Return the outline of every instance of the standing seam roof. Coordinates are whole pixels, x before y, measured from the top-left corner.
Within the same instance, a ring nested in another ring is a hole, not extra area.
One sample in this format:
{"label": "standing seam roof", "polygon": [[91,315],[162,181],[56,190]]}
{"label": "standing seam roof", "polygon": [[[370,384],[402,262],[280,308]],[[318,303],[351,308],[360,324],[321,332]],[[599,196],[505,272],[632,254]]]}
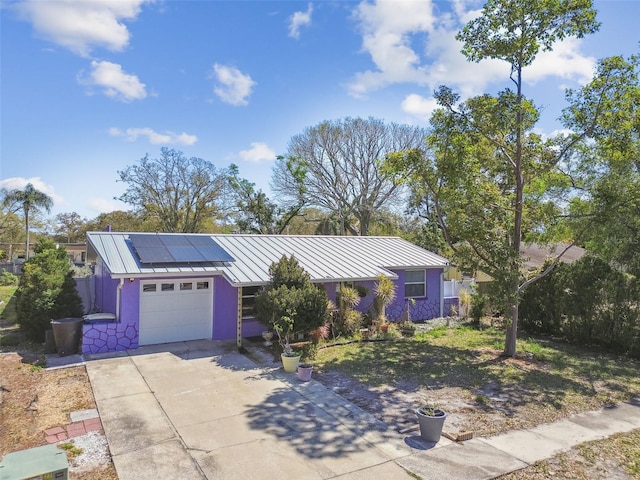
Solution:
{"label": "standing seam roof", "polygon": [[231,283],[237,285],[261,284],[269,281],[269,266],[285,255],[293,255],[315,282],[370,280],[381,274],[395,279],[395,275],[390,269],[434,268],[448,265],[448,260],[397,237],[355,237],[264,235],[206,235],[215,240],[236,261],[199,264],[167,264],[159,265],[141,264],[128,239],[129,233],[105,232],[89,232],[87,238],[114,276],[146,276],[198,274],[224,274]]}

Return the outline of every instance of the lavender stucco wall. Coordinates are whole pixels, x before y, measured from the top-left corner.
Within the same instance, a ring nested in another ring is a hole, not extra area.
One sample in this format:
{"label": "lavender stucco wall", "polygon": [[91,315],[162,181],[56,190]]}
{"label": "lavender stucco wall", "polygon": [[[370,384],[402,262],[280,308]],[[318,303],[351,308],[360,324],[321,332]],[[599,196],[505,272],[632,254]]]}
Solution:
{"label": "lavender stucco wall", "polygon": [[[440,316],[440,308],[441,274],[444,269],[426,269],[426,298],[416,298],[413,303],[408,302],[404,297],[405,279],[405,272],[401,270],[393,271],[399,278],[395,281],[396,287],[396,298],[392,304],[386,308],[386,313],[387,317],[390,321],[397,322],[402,320],[408,303],[410,311],[410,317],[412,321],[421,321]],[[374,296],[375,281],[369,281],[367,282],[356,282],[356,285],[364,286],[368,291],[367,295],[362,298],[356,309],[363,313],[369,311],[372,307]]]}
{"label": "lavender stucco wall", "polygon": [[[93,353],[138,348],[140,296],[140,280],[131,282],[125,278],[121,291],[120,317],[118,322],[108,323],[86,324],[83,328],[83,353]],[[237,325],[238,290],[222,277],[214,277],[213,338],[217,340],[236,338]],[[415,303],[410,306],[411,320],[418,321],[440,316],[440,275],[443,269],[427,269],[427,294],[425,299],[415,299]],[[116,313],[116,296],[119,280],[111,279],[108,271],[103,267],[96,270],[96,306],[103,311]],[[392,322],[401,320],[407,303],[404,297],[404,271],[396,271],[397,298],[387,309],[387,316]],[[368,292],[356,308],[363,313],[369,310],[373,302],[375,281],[356,283],[367,288]],[[243,320],[242,337],[259,336],[265,327],[255,320]],[[335,303],[336,297],[336,283],[328,283],[324,285],[329,298]],[[447,304],[444,313],[448,314]]]}
{"label": "lavender stucco wall", "polygon": [[238,306],[237,301],[238,293],[237,289],[230,284],[222,277],[215,277],[214,282],[214,312],[213,339],[218,340],[236,338],[237,326],[237,310]]}
{"label": "lavender stucco wall", "polygon": [[[140,284],[138,280],[131,282],[127,279],[122,283],[120,310],[120,318],[115,322],[100,322],[83,325],[83,332],[82,353],[99,353],[138,348],[139,344],[139,292]],[[115,306],[118,286],[121,281],[99,275],[107,286],[104,291],[104,299],[113,297],[112,308],[102,309],[104,311],[112,313],[116,312]]]}
{"label": "lavender stucco wall", "polygon": [[[386,308],[386,312],[387,318],[391,321],[396,322],[401,321],[408,304],[410,311],[410,317],[412,321],[419,321],[439,317],[440,313],[441,274],[444,269],[426,269],[426,297],[422,298],[415,298],[413,303],[408,302],[404,297],[405,279],[405,272],[401,270],[393,271],[399,278],[395,281],[396,287],[396,298],[392,304]],[[375,281],[368,281],[364,282],[356,282],[356,285],[364,286],[368,291],[366,296],[362,298],[356,309],[363,313],[370,311],[373,305]]]}

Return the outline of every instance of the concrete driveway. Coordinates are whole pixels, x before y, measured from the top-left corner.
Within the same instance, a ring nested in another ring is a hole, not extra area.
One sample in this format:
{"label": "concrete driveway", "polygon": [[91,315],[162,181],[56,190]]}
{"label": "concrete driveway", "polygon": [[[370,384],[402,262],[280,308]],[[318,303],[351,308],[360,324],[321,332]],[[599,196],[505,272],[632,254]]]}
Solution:
{"label": "concrete driveway", "polygon": [[259,365],[247,356],[239,353],[233,342],[195,341],[149,347],[107,356],[95,355],[87,359],[86,365],[119,480],[156,479],[160,478],[245,480],[250,479],[330,479],[411,478],[394,460],[410,455],[412,450],[395,431],[317,382],[300,383],[293,374],[286,374],[275,365]]}

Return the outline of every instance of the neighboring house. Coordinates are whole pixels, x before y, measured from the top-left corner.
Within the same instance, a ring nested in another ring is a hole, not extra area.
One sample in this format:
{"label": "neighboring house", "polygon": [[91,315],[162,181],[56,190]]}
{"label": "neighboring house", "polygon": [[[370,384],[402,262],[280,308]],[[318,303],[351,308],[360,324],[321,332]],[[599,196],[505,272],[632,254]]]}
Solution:
{"label": "neighboring house", "polygon": [[424,320],[448,313],[456,298],[444,298],[442,271],[449,264],[446,259],[397,237],[348,237],[326,236],[246,235],[171,234],[93,232],[87,234],[87,262],[95,264],[95,303],[93,311],[107,312],[113,321],[93,321],[84,325],[83,338],[83,353],[91,353],[136,348],[141,345],[200,339],[235,339],[241,345],[241,338],[260,335],[265,328],[252,317],[253,302],[260,287],[269,283],[269,266],[285,255],[293,255],[310,275],[311,281],[324,287],[329,298],[335,303],[337,290],[342,282],[365,286],[368,293],[359,306],[363,311],[371,306],[376,276],[384,275],[394,280],[397,287],[397,299],[387,309],[387,316],[393,321],[398,321],[409,307],[412,320]]}
{"label": "neighboring house", "polygon": [[[529,271],[541,268],[547,260],[552,260],[563,252],[559,262],[569,264],[585,256],[586,250],[580,247],[566,243],[555,243],[544,245],[533,243],[531,244],[524,244],[521,250],[521,257],[525,268]],[[445,270],[445,281],[455,281],[460,282],[473,279],[481,290],[486,287],[487,283],[493,281],[492,277],[482,271],[472,272],[463,272],[452,266]]]}
{"label": "neighboring house", "polygon": [[59,243],[60,246],[65,248],[71,262],[77,265],[80,264],[84,264],[86,261],[86,243],[82,242],[83,243]]}
{"label": "neighboring house", "polygon": [[547,260],[552,260],[563,252],[563,254],[560,258],[560,262],[570,264],[582,258],[587,251],[583,248],[565,243],[555,243],[548,245],[541,245],[533,243],[525,245],[521,250],[521,254],[525,265],[530,270],[542,267]]}

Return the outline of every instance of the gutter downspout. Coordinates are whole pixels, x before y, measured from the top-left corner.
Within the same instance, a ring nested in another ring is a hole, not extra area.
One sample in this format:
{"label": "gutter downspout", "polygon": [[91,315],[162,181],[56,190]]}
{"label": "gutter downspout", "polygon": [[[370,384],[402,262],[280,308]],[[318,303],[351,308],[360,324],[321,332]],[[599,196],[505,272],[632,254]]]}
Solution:
{"label": "gutter downspout", "polygon": [[237,337],[236,339],[237,347],[240,348],[242,347],[242,287],[238,287],[237,290],[238,294],[237,303],[238,307],[237,316]]}
{"label": "gutter downspout", "polygon": [[120,314],[121,294],[121,289],[123,288],[124,282],[124,278],[120,278],[120,281],[117,287],[116,294],[116,321],[120,323]]}
{"label": "gutter downspout", "polygon": [[440,290],[440,318],[444,318],[444,284],[443,286],[444,278],[444,270],[443,268],[440,274],[440,282],[439,286]]}

